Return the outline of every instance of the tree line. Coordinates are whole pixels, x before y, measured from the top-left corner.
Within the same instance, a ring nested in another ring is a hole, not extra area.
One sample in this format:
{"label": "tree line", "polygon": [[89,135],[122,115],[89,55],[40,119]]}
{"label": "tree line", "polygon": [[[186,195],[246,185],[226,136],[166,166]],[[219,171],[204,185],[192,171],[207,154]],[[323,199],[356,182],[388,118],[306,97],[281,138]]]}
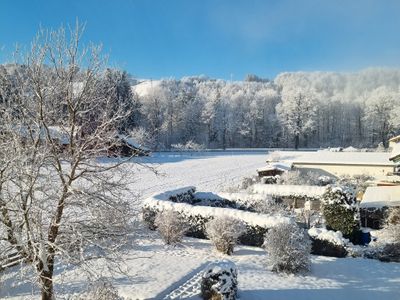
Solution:
{"label": "tree line", "polygon": [[400,132],[400,100],[399,96],[400,70],[390,69],[367,69],[356,73],[310,72],[282,73],[272,80],[263,79],[251,74],[243,81],[230,81],[210,79],[204,76],[136,82],[132,89],[136,113],[137,126],[143,127],[153,141],[156,149],[168,148],[177,143],[195,142],[209,148],[246,147],[335,147],[339,146],[372,147],[382,144],[387,147],[387,140]]}

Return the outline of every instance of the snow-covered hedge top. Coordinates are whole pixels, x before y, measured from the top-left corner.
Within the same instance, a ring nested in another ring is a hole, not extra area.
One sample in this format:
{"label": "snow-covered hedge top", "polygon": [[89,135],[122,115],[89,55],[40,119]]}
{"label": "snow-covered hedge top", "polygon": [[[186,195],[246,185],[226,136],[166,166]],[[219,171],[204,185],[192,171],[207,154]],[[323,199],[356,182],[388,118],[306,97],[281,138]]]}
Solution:
{"label": "snow-covered hedge top", "polygon": [[324,240],[336,245],[343,246],[345,246],[350,241],[347,239],[345,239],[340,231],[336,231],[328,230],[324,228],[309,228],[308,233],[311,237],[315,239]]}
{"label": "snow-covered hedge top", "polygon": [[194,193],[196,188],[193,186],[188,186],[184,187],[162,193],[155,194],[149,198],[145,200],[145,203],[148,199],[161,200],[168,200],[172,197],[182,194],[189,193]]}
{"label": "snow-covered hedge top", "polygon": [[257,194],[268,195],[286,197],[292,196],[297,197],[321,198],[326,191],[327,187],[316,186],[294,185],[288,185],[266,184],[256,184],[252,186],[253,192]]}
{"label": "snow-covered hedge top", "polygon": [[263,214],[250,212],[231,208],[227,208],[203,206],[196,206],[185,203],[178,203],[169,201],[170,198],[179,195],[187,193],[191,193],[194,191],[194,187],[188,187],[170,191],[168,191],[161,194],[157,194],[144,200],[144,207],[154,208],[160,210],[173,210],[183,214],[195,216],[200,216],[204,218],[225,217],[225,216],[235,218],[242,221],[251,226],[259,226],[265,228],[270,228],[282,223],[291,223],[292,221],[290,218],[281,216],[270,216]]}

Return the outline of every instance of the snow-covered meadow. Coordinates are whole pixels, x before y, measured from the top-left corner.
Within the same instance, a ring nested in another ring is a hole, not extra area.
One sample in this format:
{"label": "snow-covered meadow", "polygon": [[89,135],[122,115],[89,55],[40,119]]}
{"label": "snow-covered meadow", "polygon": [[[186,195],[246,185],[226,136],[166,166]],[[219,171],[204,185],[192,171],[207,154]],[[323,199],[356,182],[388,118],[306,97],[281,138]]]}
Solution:
{"label": "snow-covered meadow", "polygon": [[[157,232],[151,231],[140,225],[125,254],[120,257],[124,273],[113,278],[113,285],[117,288],[120,295],[129,299],[199,299],[199,272],[209,263],[216,260],[227,258],[235,262],[238,268],[239,295],[240,299],[324,299],[400,299],[400,263],[385,263],[374,260],[355,258],[336,258],[317,256],[312,257],[311,272],[306,275],[283,275],[271,272],[267,266],[267,254],[262,248],[243,246],[236,247],[233,255],[228,257],[216,252],[209,241],[185,237],[181,244],[176,246],[165,246]],[[182,153],[176,152],[155,153],[152,157],[138,159],[144,165],[132,164],[125,165],[132,177],[131,189],[132,199],[139,209],[144,199],[153,194],[185,186],[192,185],[203,191],[219,192],[238,185],[243,177],[254,175],[257,168],[265,164],[266,150],[230,150],[226,151]],[[69,299],[86,288],[87,282],[82,270],[58,264],[55,278],[57,299]],[[2,275],[3,283],[0,287],[0,299],[37,299],[40,295],[30,282],[23,282],[15,267]],[[104,277],[111,277],[109,271],[104,267],[103,260],[96,260],[92,262]],[[155,168],[160,175],[155,174],[149,167]]]}

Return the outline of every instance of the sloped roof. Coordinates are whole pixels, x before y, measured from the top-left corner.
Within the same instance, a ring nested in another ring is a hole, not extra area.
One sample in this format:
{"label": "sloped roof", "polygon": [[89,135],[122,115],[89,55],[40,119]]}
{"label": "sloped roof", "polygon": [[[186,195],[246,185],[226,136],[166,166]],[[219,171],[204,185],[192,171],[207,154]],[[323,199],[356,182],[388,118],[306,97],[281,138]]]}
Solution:
{"label": "sloped roof", "polygon": [[149,151],[149,149],[145,147],[140,144],[133,138],[122,134],[118,134],[117,137],[122,140],[131,147],[137,149],[139,149],[145,151]]}
{"label": "sloped roof", "polygon": [[400,143],[398,143],[393,146],[392,151],[390,155],[390,158],[388,159],[393,160],[400,159]]}
{"label": "sloped roof", "polygon": [[389,142],[400,142],[400,135],[393,137],[390,139],[389,138]]}
{"label": "sloped roof", "polygon": [[286,163],[299,164],[327,164],[350,165],[375,165],[394,166],[394,163],[389,160],[390,154],[389,152],[334,152],[321,150],[319,151],[276,151],[267,156],[267,162],[274,161],[278,161]]}
{"label": "sloped roof", "polygon": [[393,206],[400,206],[400,186],[387,186],[383,187],[379,186],[380,187],[368,187],[365,192],[362,200],[360,206],[365,208],[372,207],[380,208],[386,206],[390,207]]}

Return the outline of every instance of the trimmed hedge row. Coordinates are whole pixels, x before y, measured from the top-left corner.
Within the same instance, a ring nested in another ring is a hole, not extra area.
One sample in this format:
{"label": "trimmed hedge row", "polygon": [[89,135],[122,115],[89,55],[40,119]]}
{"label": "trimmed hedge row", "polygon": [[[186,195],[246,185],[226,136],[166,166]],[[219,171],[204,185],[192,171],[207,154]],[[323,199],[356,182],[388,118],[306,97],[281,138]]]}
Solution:
{"label": "trimmed hedge row", "polygon": [[[245,245],[261,247],[264,241],[264,236],[270,226],[282,222],[290,222],[290,219],[285,217],[273,217],[252,212],[250,207],[246,207],[234,201],[222,198],[212,199],[199,199],[195,197],[195,190],[192,186],[188,188],[165,193],[154,196],[146,200],[145,204],[142,209],[143,216],[143,220],[151,230],[156,230],[155,220],[157,213],[165,209],[172,209],[176,211],[188,227],[187,236],[204,239],[206,236],[205,226],[208,221],[219,215],[226,213],[227,215],[232,214],[246,224],[246,230],[244,234],[239,237],[239,243]],[[168,203],[170,203],[167,208],[163,206]],[[176,203],[176,205],[171,205],[171,203]],[[184,209],[179,209],[183,205]],[[205,213],[208,210],[212,212]]]}

